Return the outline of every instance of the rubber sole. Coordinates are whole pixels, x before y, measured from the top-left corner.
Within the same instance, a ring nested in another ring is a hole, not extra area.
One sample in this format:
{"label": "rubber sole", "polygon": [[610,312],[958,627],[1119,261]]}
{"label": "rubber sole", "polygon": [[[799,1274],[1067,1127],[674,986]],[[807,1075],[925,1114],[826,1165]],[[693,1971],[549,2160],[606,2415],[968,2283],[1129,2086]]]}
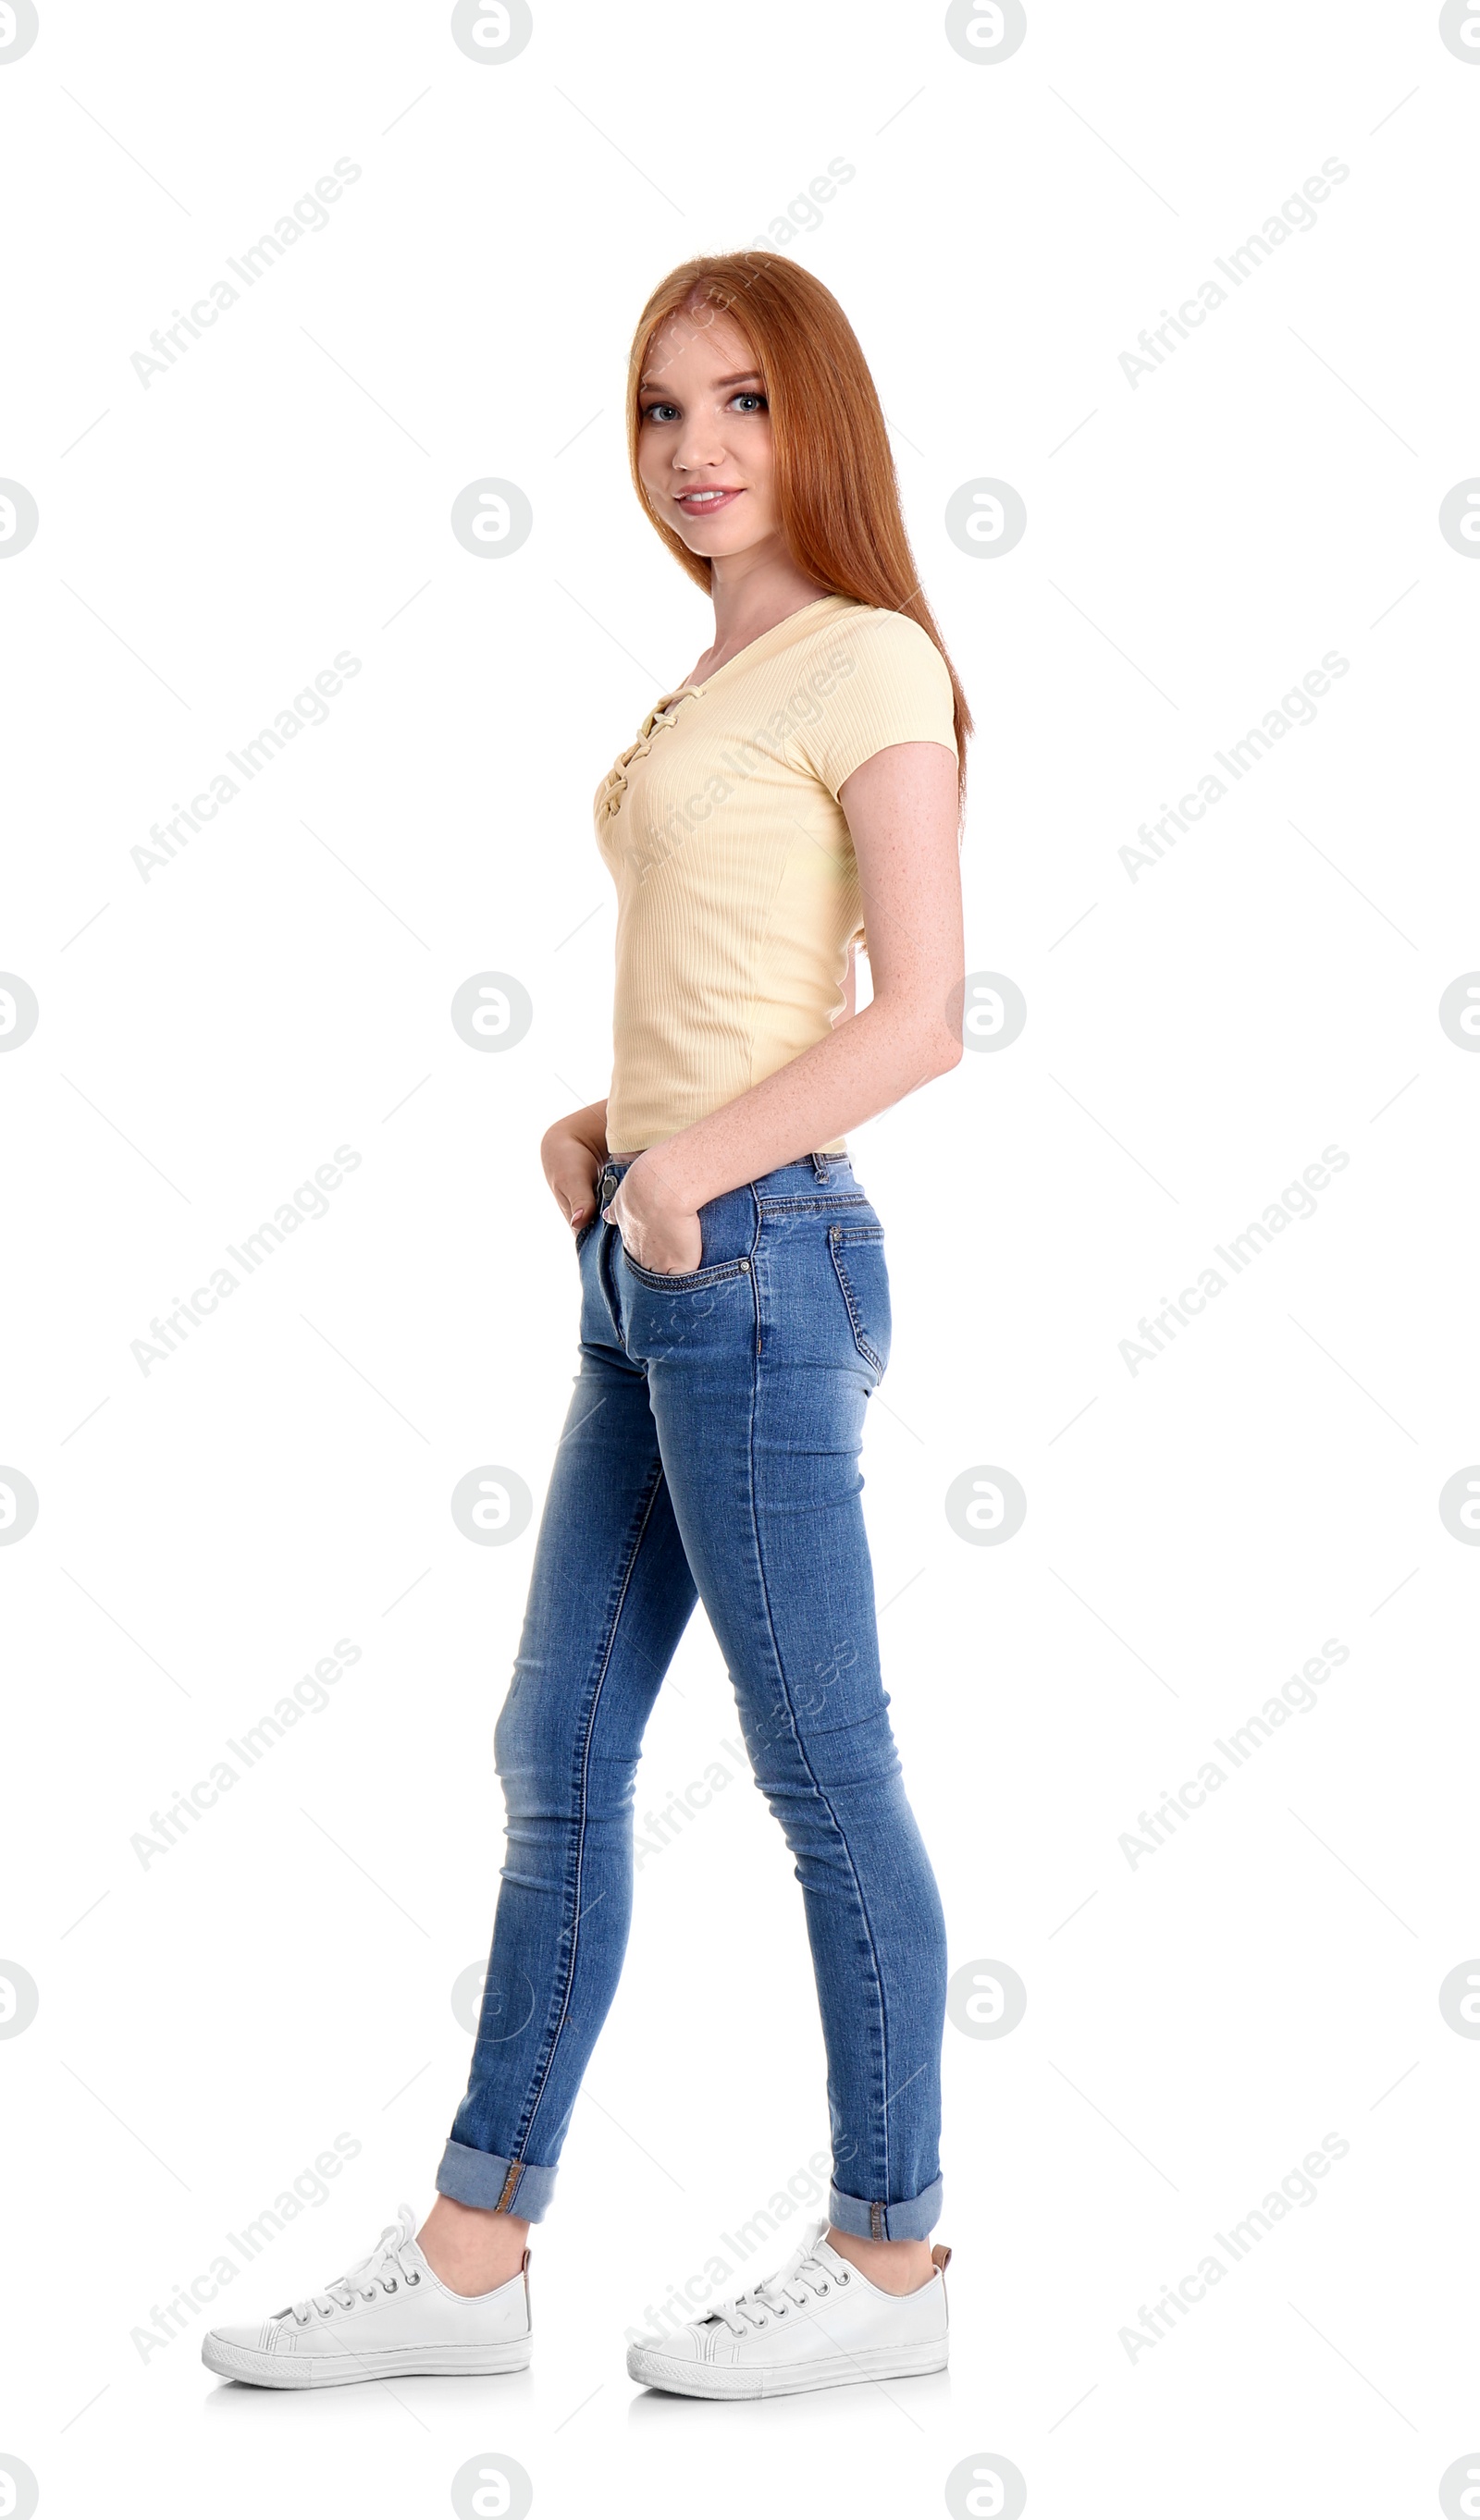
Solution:
{"label": "rubber sole", "polygon": [[308,2356],[271,2353],[221,2343],[208,2333],[202,2343],[202,2362],[220,2377],[254,2385],[286,2389],[333,2386],[409,2376],[476,2376],[523,2370],[531,2363],[532,2340],[528,2335],[498,2346],[429,2346],[423,2348]]}
{"label": "rubber sole", "polygon": [[702,2399],[752,2400],[931,2373],[947,2368],[948,2347],[945,2339],[912,2348],[874,2347],[857,2353],[792,2364],[740,2366],[680,2360],[647,2348],[631,2347],[626,2358],[629,2376],[643,2385],[662,2392]]}

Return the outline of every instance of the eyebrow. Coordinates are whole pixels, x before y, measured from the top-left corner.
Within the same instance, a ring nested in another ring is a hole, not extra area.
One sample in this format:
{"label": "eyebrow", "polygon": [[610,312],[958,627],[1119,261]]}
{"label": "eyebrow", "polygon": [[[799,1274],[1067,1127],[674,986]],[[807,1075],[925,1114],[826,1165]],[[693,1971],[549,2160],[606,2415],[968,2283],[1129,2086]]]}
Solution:
{"label": "eyebrow", "polygon": [[[732,387],[753,382],[761,382],[759,371],[751,370],[738,375],[724,378],[716,381],[716,388]],[[645,376],[640,382],[641,389],[655,388],[659,380]]]}

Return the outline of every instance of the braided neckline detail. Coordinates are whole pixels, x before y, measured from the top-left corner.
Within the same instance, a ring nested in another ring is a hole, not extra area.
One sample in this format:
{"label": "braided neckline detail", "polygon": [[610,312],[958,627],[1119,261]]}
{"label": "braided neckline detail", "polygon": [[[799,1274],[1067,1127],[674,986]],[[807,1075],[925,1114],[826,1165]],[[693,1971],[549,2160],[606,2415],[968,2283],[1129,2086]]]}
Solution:
{"label": "braided neckline detail", "polygon": [[627,773],[633,763],[647,757],[655,735],[672,727],[676,722],[676,714],[685,699],[701,696],[706,686],[690,684],[663,697],[642,721],[637,738],[619,756],[608,774],[599,801],[599,809],[604,819],[616,816],[629,784]]}

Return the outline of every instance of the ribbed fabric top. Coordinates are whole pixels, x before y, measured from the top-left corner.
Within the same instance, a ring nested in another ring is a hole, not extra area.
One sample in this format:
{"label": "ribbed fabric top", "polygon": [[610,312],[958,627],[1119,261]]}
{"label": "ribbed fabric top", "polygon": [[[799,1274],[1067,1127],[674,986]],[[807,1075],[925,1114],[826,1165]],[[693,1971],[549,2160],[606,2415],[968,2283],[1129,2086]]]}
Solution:
{"label": "ribbed fabric top", "polygon": [[[904,742],[935,741],[956,754],[953,685],[930,637],[908,617],[829,596],[786,617],[697,685],[663,696],[603,783],[595,797],[596,837],[617,890],[612,1076],[606,1114],[607,1146],[624,1154],[663,1141],[740,1095],[827,1036],[843,1003],[848,945],[863,934],[858,865],[837,790],[875,752]],[[843,1136],[820,1150],[846,1153]]]}

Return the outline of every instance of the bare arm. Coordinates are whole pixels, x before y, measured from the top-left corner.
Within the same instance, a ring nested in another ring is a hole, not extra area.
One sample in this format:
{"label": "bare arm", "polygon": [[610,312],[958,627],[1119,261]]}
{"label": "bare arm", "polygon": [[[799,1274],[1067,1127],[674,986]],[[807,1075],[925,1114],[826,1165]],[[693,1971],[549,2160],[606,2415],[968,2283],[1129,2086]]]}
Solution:
{"label": "bare arm", "polygon": [[964,950],[955,758],[943,745],[922,742],[888,747],[857,769],[839,790],[857,857],[874,986],[873,1001],[862,1012],[840,1015],[830,1034],[757,1085],[639,1157],[626,1172],[610,1210],[631,1255],[646,1267],[674,1273],[698,1266],[702,1239],[695,1211],[709,1199],[816,1148],[888,1107],[960,1061]]}

